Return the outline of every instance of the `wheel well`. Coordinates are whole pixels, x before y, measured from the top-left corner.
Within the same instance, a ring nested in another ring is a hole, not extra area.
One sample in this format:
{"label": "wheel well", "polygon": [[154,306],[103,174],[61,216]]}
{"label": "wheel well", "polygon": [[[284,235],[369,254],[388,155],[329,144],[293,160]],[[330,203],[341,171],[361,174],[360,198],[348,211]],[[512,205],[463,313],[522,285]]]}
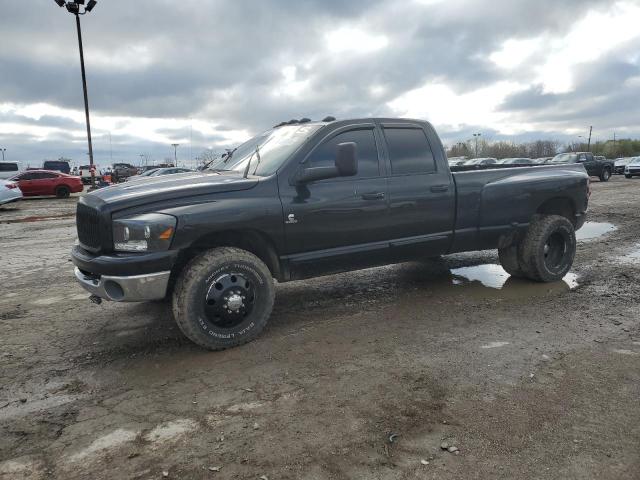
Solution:
{"label": "wheel well", "polygon": [[200,238],[190,246],[180,260],[186,264],[189,260],[202,251],[212,248],[226,246],[239,248],[251,252],[263,261],[276,279],[281,279],[281,275],[279,259],[276,248],[270,238],[260,232],[252,230],[232,231],[227,231],[211,233]]}
{"label": "wheel well", "polygon": [[537,214],[558,215],[565,217],[575,225],[577,220],[575,214],[576,210],[573,201],[567,198],[554,198],[544,202],[536,211]]}

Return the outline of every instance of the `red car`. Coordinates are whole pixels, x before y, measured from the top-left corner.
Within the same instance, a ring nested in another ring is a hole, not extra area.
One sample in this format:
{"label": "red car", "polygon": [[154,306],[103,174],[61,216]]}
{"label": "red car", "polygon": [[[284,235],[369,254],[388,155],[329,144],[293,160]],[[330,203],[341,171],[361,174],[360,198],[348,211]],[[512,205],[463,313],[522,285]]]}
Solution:
{"label": "red car", "polygon": [[54,195],[59,198],[67,198],[72,193],[83,192],[83,185],[80,177],[68,175],[57,171],[39,170],[30,170],[15,176],[10,179],[17,183],[24,196],[47,196]]}

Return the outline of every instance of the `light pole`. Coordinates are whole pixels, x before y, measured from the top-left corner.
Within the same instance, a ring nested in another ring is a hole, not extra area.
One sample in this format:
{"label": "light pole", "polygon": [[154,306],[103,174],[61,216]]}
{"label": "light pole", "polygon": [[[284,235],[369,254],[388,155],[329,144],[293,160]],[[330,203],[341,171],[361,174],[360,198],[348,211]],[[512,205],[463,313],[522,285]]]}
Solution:
{"label": "light pole", "polygon": [[178,167],[177,162],[177,148],[180,144],[177,143],[173,143],[172,145],[174,148],[174,166]]}
{"label": "light pole", "polygon": [[4,148],[0,149],[0,150],[2,153],[2,160],[4,163],[5,159],[5,156],[6,148]]}
{"label": "light pole", "polygon": [[[79,16],[91,12],[98,2],[95,0],[89,0],[85,6],[85,0],[78,0],[65,2],[64,0],[54,0],[59,7],[65,7],[69,13],[75,15],[79,47],[81,68],[85,110],[88,143],[91,179],[91,189],[95,189],[95,169],[94,165],[92,143],[90,123],[88,97],[84,59],[80,20]],[[83,6],[82,12],[80,7]]]}
{"label": "light pole", "polygon": [[474,133],[473,136],[475,140],[475,158],[478,158],[478,139],[481,135],[481,133]]}

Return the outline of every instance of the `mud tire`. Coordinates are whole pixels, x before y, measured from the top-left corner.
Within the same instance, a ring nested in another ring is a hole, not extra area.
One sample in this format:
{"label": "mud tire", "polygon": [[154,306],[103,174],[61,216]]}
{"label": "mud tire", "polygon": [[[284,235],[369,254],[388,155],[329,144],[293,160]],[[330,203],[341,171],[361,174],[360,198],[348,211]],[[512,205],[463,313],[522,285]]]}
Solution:
{"label": "mud tire", "polygon": [[603,182],[608,182],[611,177],[611,170],[608,168],[604,168],[601,173],[599,177],[600,181]]}
{"label": "mud tire", "polygon": [[[267,266],[257,257],[251,253],[241,249],[229,247],[220,247],[203,252],[191,260],[185,267],[177,280],[172,299],[173,312],[176,323],[185,336],[198,345],[210,350],[221,350],[241,345],[255,339],[265,327],[272,311],[275,295],[275,290],[272,276]],[[206,297],[219,275],[231,275],[231,272],[239,272],[249,280],[253,286],[254,298],[251,311],[236,325],[228,327],[222,327],[214,323],[206,313]]]}
{"label": "mud tire", "polygon": [[518,245],[516,244],[508,247],[499,249],[498,252],[500,264],[506,272],[513,277],[522,278],[526,277],[526,274],[521,267],[518,255]]}
{"label": "mud tire", "polygon": [[576,242],[574,226],[566,217],[555,215],[534,215],[527,232],[518,247],[519,263],[526,277],[532,280],[542,282],[553,282],[561,280],[569,271],[573,263],[576,251]]}

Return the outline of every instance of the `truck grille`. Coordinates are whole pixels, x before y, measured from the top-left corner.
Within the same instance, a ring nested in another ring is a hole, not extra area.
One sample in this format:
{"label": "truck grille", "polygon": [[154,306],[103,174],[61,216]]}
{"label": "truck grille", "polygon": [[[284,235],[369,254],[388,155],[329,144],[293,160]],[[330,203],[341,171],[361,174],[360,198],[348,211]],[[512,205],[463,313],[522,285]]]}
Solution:
{"label": "truck grille", "polygon": [[96,251],[100,249],[101,245],[100,215],[98,211],[79,202],[77,205],[76,219],[76,223],[79,241],[86,248]]}

